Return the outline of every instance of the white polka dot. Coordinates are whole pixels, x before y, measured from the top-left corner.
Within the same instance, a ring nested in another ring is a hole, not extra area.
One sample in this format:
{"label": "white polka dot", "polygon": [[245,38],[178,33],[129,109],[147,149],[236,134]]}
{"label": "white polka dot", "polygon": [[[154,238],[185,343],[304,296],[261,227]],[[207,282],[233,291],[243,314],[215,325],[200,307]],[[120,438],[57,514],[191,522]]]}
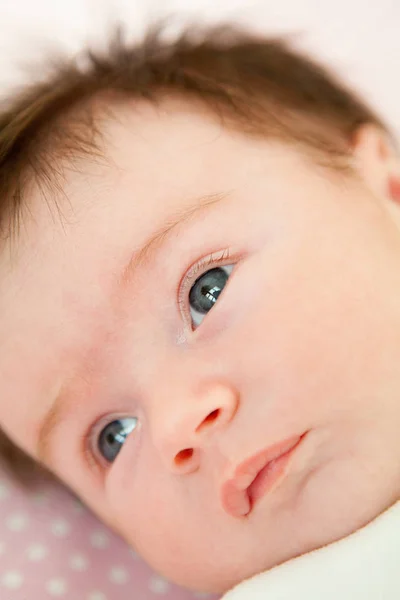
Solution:
{"label": "white polka dot", "polygon": [[11,531],[18,532],[24,530],[28,522],[28,519],[26,515],[22,513],[15,513],[6,518],[6,525]]}
{"label": "white polka dot", "polygon": [[88,565],[88,561],[86,557],[84,555],[80,554],[76,554],[72,556],[70,560],[70,564],[71,568],[77,571],[83,571],[87,570]]}
{"label": "white polka dot", "polygon": [[90,541],[92,546],[99,549],[102,549],[107,547],[109,543],[109,537],[106,532],[105,532],[101,530],[97,530],[92,533],[90,537]]}
{"label": "white polka dot", "polygon": [[5,482],[1,481],[0,482],[0,500],[4,499],[8,497],[10,491],[8,486]]}
{"label": "white polka dot", "polygon": [[48,553],[47,548],[41,544],[36,543],[38,544],[33,544],[28,547],[27,552],[28,560],[35,562],[42,560]]}
{"label": "white polka dot", "polygon": [[109,579],[114,583],[119,584],[123,584],[127,582],[129,578],[127,570],[123,567],[112,567],[109,573]]}
{"label": "white polka dot", "polygon": [[58,537],[65,537],[69,534],[70,530],[70,524],[64,519],[59,519],[54,521],[51,525],[51,530],[53,534],[54,535]]}
{"label": "white polka dot", "polygon": [[65,580],[61,578],[56,578],[49,580],[46,584],[46,589],[50,595],[55,596],[61,596],[65,594],[67,588]]}
{"label": "white polka dot", "polygon": [[169,584],[166,580],[159,576],[152,576],[149,582],[149,588],[153,593],[160,594],[165,594],[167,593],[169,588]]}
{"label": "white polka dot", "polygon": [[102,592],[98,591],[91,591],[87,597],[87,600],[107,600],[107,599],[106,595]]}
{"label": "white polka dot", "polygon": [[13,570],[15,571],[10,571],[4,574],[1,580],[2,585],[7,588],[10,589],[17,589],[21,587],[23,581],[23,577],[21,573],[19,571]]}

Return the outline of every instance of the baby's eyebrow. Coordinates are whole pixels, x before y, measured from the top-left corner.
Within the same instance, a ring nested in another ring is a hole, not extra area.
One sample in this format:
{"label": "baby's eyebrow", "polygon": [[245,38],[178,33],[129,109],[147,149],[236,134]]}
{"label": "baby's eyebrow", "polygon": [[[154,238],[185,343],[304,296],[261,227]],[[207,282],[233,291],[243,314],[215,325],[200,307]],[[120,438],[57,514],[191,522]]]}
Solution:
{"label": "baby's eyebrow", "polygon": [[218,192],[220,193],[209,194],[197,197],[187,206],[169,217],[149,238],[140,249],[135,251],[119,278],[119,286],[125,287],[130,281],[139,266],[149,262],[153,256],[167,240],[174,231],[198,217],[208,209],[220,203],[229,196],[229,192]]}
{"label": "baby's eyebrow", "polygon": [[[160,227],[150,235],[148,239],[140,249],[135,250],[128,263],[118,276],[115,294],[119,293],[121,289],[129,285],[138,267],[144,265],[149,262],[154,254],[165,244],[172,233],[178,228],[199,217],[207,210],[229,197],[229,192],[212,193],[198,197],[186,207],[174,214]],[[46,465],[50,466],[52,462],[51,444],[57,429],[67,418],[72,411],[70,398],[70,394],[63,387],[45,416],[40,426],[37,438],[36,449],[37,458]],[[85,379],[86,367],[81,365],[79,370]]]}

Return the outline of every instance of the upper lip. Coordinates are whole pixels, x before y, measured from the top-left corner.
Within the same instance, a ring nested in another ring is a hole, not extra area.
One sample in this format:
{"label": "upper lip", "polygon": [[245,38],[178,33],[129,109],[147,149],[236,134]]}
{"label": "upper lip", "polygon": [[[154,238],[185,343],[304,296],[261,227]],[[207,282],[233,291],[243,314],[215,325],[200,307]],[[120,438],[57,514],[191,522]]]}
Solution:
{"label": "upper lip", "polygon": [[248,490],[260,471],[272,461],[295,448],[304,436],[296,435],[274,444],[266,449],[260,451],[245,460],[237,466],[223,484],[221,488],[221,502],[224,509],[228,514],[237,517],[244,516],[250,512],[251,508],[251,502]]}

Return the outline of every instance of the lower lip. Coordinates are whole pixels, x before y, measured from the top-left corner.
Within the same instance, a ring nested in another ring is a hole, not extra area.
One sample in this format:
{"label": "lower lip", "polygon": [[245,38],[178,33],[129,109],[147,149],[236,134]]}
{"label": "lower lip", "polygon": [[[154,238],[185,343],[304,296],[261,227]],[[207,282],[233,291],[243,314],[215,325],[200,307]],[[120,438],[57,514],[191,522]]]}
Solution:
{"label": "lower lip", "polygon": [[303,435],[295,445],[295,446],[277,458],[271,461],[263,468],[259,472],[256,477],[247,490],[248,496],[250,503],[250,510],[252,510],[256,502],[260,500],[266,494],[272,490],[283,477],[289,465],[290,460],[302,440]]}

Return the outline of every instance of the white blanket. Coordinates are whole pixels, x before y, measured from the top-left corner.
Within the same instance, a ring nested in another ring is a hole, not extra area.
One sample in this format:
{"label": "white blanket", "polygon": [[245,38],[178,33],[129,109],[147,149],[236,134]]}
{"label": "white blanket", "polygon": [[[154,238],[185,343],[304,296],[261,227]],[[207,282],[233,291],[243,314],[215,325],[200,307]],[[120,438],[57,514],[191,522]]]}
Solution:
{"label": "white blanket", "polygon": [[400,600],[400,502],[397,503],[365,527],[345,538],[329,545],[291,560],[270,570],[243,582],[223,596],[223,600]]}

